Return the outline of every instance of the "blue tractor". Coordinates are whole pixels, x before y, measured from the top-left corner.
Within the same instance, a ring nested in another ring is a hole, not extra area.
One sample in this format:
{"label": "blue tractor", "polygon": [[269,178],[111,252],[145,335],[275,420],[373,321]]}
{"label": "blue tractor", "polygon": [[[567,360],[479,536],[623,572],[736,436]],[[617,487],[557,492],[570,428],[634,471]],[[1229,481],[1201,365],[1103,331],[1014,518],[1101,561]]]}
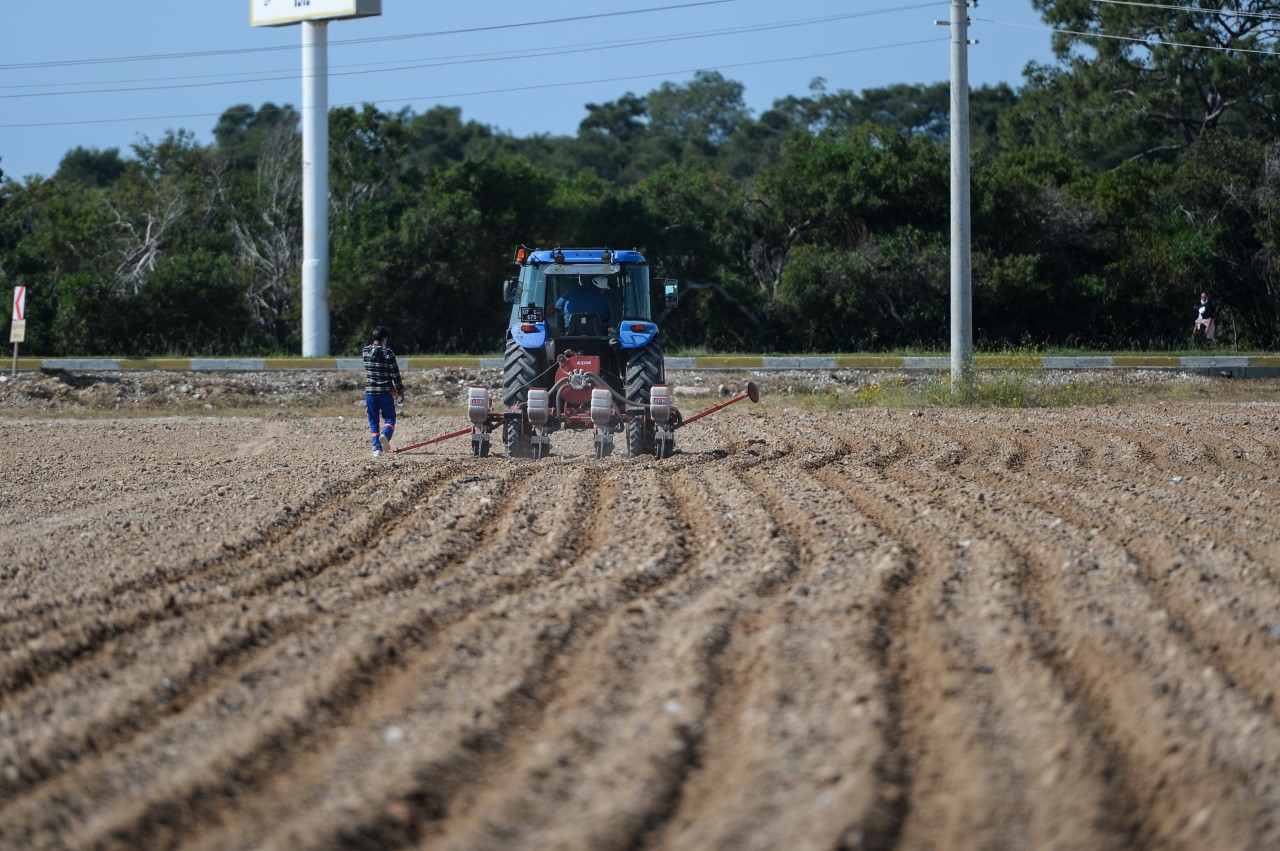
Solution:
{"label": "blue tractor", "polygon": [[[549,453],[551,433],[563,429],[594,430],[597,458],[612,453],[615,434],[624,433],[627,454],[666,457],[674,451],[674,431],[682,420],[670,403],[658,327],[651,316],[650,269],[639,250],[583,249],[536,250],[522,247],[515,253],[520,273],[505,283],[505,300],[512,305],[505,341],[502,411],[503,442],[510,457],[540,458]],[[677,282],[669,279],[663,285],[663,304],[668,311],[678,304]]]}

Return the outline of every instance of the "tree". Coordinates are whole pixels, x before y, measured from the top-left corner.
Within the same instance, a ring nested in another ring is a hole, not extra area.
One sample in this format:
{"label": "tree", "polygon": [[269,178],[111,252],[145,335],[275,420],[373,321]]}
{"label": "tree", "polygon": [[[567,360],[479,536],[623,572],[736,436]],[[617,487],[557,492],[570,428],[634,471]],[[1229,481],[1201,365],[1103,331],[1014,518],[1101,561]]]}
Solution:
{"label": "tree", "polygon": [[54,176],[61,181],[75,181],[91,188],[101,188],[110,185],[124,173],[126,165],[117,148],[103,149],[78,146],[64,155]]}
{"label": "tree", "polygon": [[1275,61],[1280,4],[1274,0],[1248,0],[1229,10],[1217,2],[1190,5],[1106,4],[1075,0],[1032,0],[1048,24],[1057,28],[1053,45],[1061,63],[1059,68],[1031,66],[1023,96],[1025,107],[1010,121],[1009,132],[1040,145],[1062,146],[1106,167],[1133,156],[1156,156],[1185,148],[1213,133],[1273,135],[1278,110],[1272,94],[1280,84],[1280,64]]}
{"label": "tree", "polygon": [[698,71],[692,81],[684,86],[666,82],[648,96],[648,112],[654,127],[692,142],[704,142],[714,145],[722,144],[749,118],[750,113],[743,99],[744,87],[741,83],[724,78],[718,71]]}
{"label": "tree", "polygon": [[256,110],[247,104],[235,105],[224,112],[214,127],[213,132],[217,147],[235,169],[252,171],[263,152],[263,147],[282,132],[296,132],[300,122],[300,116],[292,106],[286,105],[280,106],[267,102]]}
{"label": "tree", "polygon": [[227,171],[215,173],[214,179],[218,200],[231,237],[235,258],[244,271],[246,285],[242,294],[253,322],[278,349],[286,349],[297,326],[289,322],[294,308],[300,301],[298,286],[302,253],[301,139],[288,124],[278,124],[259,138],[254,174],[250,177]]}
{"label": "tree", "polygon": [[82,185],[34,177],[21,184],[8,179],[0,187],[0,279],[26,284],[31,294],[29,312],[34,321],[28,327],[27,347],[32,354],[61,351],[92,353],[108,350],[127,314],[119,294],[111,285],[109,258],[112,235],[109,207]]}

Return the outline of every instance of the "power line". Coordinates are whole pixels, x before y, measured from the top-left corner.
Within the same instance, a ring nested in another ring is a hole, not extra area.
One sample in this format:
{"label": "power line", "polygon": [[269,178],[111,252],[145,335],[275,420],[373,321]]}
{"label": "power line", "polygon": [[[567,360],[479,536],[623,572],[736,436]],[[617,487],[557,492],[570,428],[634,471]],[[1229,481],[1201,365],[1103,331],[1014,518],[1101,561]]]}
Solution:
{"label": "power line", "polygon": [[[431,38],[451,35],[468,34],[602,19],[731,3],[738,0],[696,0],[698,1],[665,6],[502,24],[409,34],[330,41],[330,46],[377,43],[420,38]],[[128,56],[12,64],[0,64],[0,71],[79,66],[85,65],[126,63],[146,61],[182,59],[299,50],[298,44],[276,46]]]}
{"label": "power line", "polygon": [[[948,37],[936,38],[788,57],[760,60],[623,76],[462,92],[397,98],[382,98],[375,101],[361,101],[333,104],[332,107],[354,107],[368,104],[399,103],[453,99],[486,95],[522,92],[677,76],[702,71],[733,69],[841,56],[873,51],[947,42]],[[223,113],[190,113],[182,114],[54,122],[0,124],[0,129],[22,129],[69,126],[79,126],[220,117]]]}
{"label": "power line", "polygon": [[[383,67],[351,71],[329,72],[329,77],[352,76],[446,67],[450,66],[584,53],[731,35],[754,33],[821,24],[902,11],[910,11],[942,5],[943,0],[931,0],[915,4],[806,19],[796,19],[769,23],[627,40],[546,47],[536,50],[517,51],[506,55],[493,53],[477,54],[404,64],[394,63],[366,63]],[[94,94],[123,94],[152,91],[214,87],[301,79],[298,72],[269,71],[243,73],[264,73],[283,75],[204,82],[179,82],[163,85],[0,94],[0,100]],[[155,78],[155,83],[175,78]],[[202,79],[227,75],[203,75]],[[0,88],[31,88],[27,85]],[[120,82],[151,82],[146,80]],[[36,84],[43,89],[50,86]]]}
{"label": "power line", "polygon": [[973,20],[1004,26],[1080,36],[1091,38],[1117,40],[1138,43],[1151,47],[1160,46],[1168,46],[1199,50],[1206,50],[1275,56],[1275,51],[1226,46],[1196,44],[1156,39],[1108,34],[1086,31],[1081,31],[1038,26],[985,18],[974,18]]}
{"label": "power line", "polygon": [[1209,14],[1218,16],[1251,17],[1269,20],[1280,20],[1280,15],[1272,13],[1260,12],[1252,12],[1224,9],[1211,9],[1188,6],[1165,5],[1131,0],[1091,0],[1095,3],[1148,8],[1179,12],[1202,14]]}

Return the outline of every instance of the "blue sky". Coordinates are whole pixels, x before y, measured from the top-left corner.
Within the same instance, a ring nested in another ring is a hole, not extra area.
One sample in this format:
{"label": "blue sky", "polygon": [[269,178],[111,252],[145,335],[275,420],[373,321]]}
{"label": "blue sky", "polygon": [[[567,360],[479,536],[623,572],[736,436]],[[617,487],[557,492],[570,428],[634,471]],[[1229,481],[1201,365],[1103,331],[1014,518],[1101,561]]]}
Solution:
{"label": "blue sky", "polygon": [[[536,4],[499,0],[446,3],[423,0],[383,0],[383,16],[329,24],[330,106],[373,102],[384,109],[423,112],[438,104],[459,106],[465,117],[518,135],[575,133],[585,106],[691,79],[696,69],[714,69],[745,85],[745,100],[758,115],[780,96],[807,94],[812,78],[824,77],[830,90],[945,81],[950,73],[947,30],[932,23],[949,17],[947,0],[737,0],[634,14],[615,14],[699,0],[543,0]],[[113,3],[96,0],[8,3],[0,33],[0,168],[10,177],[53,173],[64,153],[78,145],[131,153],[130,144],[183,127],[207,143],[218,115],[233,104],[300,104],[300,27],[251,28],[249,0]],[[1020,83],[1029,61],[1050,62],[1049,35],[1028,0],[986,0],[973,13],[970,84]],[[509,25],[604,14],[610,17],[527,26]],[[486,31],[444,34],[479,27]]]}

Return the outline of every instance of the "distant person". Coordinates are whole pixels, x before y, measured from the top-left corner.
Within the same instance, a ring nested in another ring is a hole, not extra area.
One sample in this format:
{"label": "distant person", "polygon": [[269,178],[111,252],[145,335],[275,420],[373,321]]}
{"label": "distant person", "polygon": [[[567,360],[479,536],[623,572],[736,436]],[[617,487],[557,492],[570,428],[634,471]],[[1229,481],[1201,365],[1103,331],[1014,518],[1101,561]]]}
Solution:
{"label": "distant person", "polygon": [[374,456],[378,458],[384,453],[391,453],[391,441],[395,430],[397,398],[403,405],[404,389],[395,355],[387,345],[389,330],[382,325],[372,330],[372,343],[364,347],[362,351],[366,380],[366,405]]}
{"label": "distant person", "polygon": [[1201,292],[1200,303],[1198,307],[1197,317],[1193,326],[1193,336],[1197,338],[1203,337],[1206,342],[1213,341],[1215,334],[1215,307],[1206,292]]}
{"label": "distant person", "polygon": [[559,298],[552,309],[552,313],[559,313],[564,317],[562,321],[567,330],[567,317],[576,314],[593,314],[599,317],[603,326],[608,326],[611,316],[611,307],[607,292],[609,288],[609,279],[605,276],[598,276],[591,279],[590,285],[580,277],[578,286]]}

